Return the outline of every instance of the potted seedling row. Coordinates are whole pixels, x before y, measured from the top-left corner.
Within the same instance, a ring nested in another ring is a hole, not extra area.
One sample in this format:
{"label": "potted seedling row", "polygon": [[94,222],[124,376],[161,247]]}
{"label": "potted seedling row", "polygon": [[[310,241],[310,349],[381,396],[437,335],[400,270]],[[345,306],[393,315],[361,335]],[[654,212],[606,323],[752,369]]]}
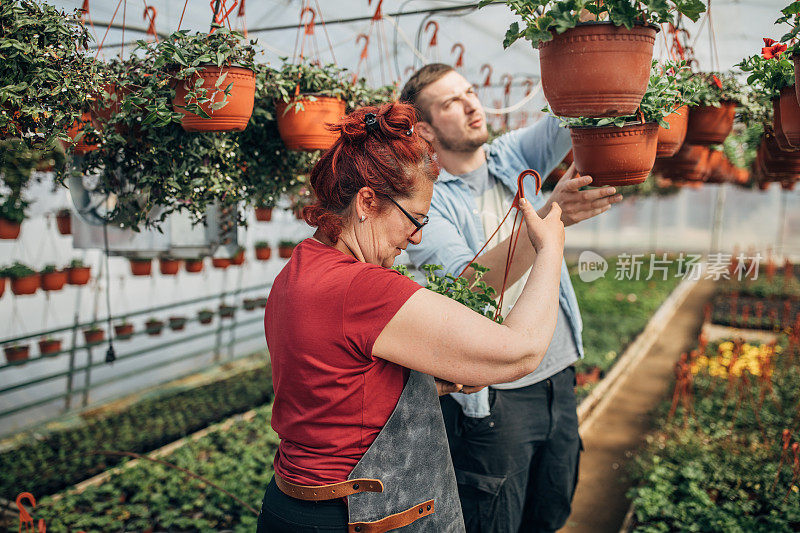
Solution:
{"label": "potted seedling row", "polygon": [[271,255],[271,248],[269,242],[265,241],[259,241],[255,243],[255,256],[257,260],[262,261],[266,261],[270,259]]}
{"label": "potted seedling row", "polygon": [[84,265],[83,261],[79,259],[75,259],[71,261],[70,266],[66,269],[67,275],[67,283],[71,285],[81,286],[87,284],[91,278],[91,267]]}
{"label": "potted seedling row", "polygon": [[28,266],[19,262],[17,262],[2,270],[0,274],[10,280],[11,290],[16,295],[28,295],[33,294],[39,289],[41,280],[40,275]]}
{"label": "potted seedling row", "polygon": [[66,271],[56,269],[55,265],[49,264],[44,267],[40,273],[41,281],[40,281],[42,290],[47,291],[58,291],[62,289],[67,282],[68,276]]}

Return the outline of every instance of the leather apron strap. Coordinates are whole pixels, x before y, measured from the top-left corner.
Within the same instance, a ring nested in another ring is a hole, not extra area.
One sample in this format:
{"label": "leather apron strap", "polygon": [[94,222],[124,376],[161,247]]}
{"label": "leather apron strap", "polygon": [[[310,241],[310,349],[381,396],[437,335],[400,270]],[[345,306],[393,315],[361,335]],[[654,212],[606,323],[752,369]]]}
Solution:
{"label": "leather apron strap", "polygon": [[356,479],[380,479],[385,489],[380,493],[363,492],[347,496],[350,533],[377,533],[402,528],[403,533],[463,533],[465,529],[452,462],[435,384],[433,377],[412,370],[394,411],[378,436],[348,477],[349,482]]}

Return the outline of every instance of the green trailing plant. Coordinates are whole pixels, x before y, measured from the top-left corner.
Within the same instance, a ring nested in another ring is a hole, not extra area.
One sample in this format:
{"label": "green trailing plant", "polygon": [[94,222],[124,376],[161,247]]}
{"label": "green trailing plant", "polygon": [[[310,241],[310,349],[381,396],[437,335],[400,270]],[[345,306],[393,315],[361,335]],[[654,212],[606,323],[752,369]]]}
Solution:
{"label": "green trailing plant", "polygon": [[263,249],[264,248],[269,248],[271,244],[267,241],[257,241],[254,245],[255,248]]}
{"label": "green trailing plant", "polygon": [[279,247],[295,247],[298,243],[298,242],[291,240],[280,240],[279,243]]}
{"label": "green trailing plant", "polygon": [[40,274],[45,274],[57,272],[57,268],[56,265],[52,264],[48,264],[40,270]]}
{"label": "green trailing plant", "polygon": [[653,60],[648,86],[636,114],[631,116],[595,118],[583,117],[573,118],[561,117],[562,123],[570,127],[601,126],[614,126],[621,127],[641,122],[656,123],[665,128],[670,128],[665,118],[682,106],[691,104],[691,88],[681,81],[682,72],[686,72],[687,68],[684,62],[675,63],[669,62],[662,65]]}
{"label": "green trailing plant", "polygon": [[83,260],[76,258],[77,259],[72,259],[69,264],[69,268],[81,268],[86,266]]}
{"label": "green trailing plant", "polygon": [[710,72],[708,73],[698,73],[694,75],[699,81],[696,87],[693,100],[696,105],[710,106],[719,107],[721,102],[727,101],[740,102],[743,96],[743,89],[741,84],[732,72],[720,73]]}
{"label": "green trailing plant", "polygon": [[21,196],[11,195],[0,200],[0,217],[10,222],[19,223],[23,222],[26,216],[25,211],[29,203]]}
{"label": "green trailing plant", "polygon": [[[788,42],[796,40],[798,35],[800,32],[800,0],[794,0],[781,10],[782,16],[775,21],[775,24],[788,24],[790,27],[790,31],[781,37],[781,42]],[[788,51],[791,55],[797,53],[796,44],[793,43],[793,47]]]}
{"label": "green trailing plant", "polygon": [[0,276],[15,280],[35,275],[37,272],[27,265],[20,262],[14,262],[13,264],[0,270]]}
{"label": "green trailing plant", "polygon": [[[521,18],[523,23],[513,22],[506,33],[503,43],[505,49],[522,37],[529,40],[536,49],[542,42],[552,41],[554,32],[560,34],[578,25],[581,21],[581,14],[583,10],[594,16],[595,20],[607,20],[617,26],[623,26],[630,29],[636,24],[658,24],[674,22],[678,12],[695,22],[707,8],[701,0],[660,0],[656,1],[622,0],[505,0],[505,4],[510,8],[512,12]],[[495,3],[495,0],[481,0],[479,7]]]}

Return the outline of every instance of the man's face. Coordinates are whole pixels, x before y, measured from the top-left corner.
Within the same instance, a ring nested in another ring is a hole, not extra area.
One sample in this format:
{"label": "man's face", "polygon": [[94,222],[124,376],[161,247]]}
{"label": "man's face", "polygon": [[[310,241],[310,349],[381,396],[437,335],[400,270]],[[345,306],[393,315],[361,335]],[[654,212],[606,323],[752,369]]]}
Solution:
{"label": "man's face", "polygon": [[435,82],[427,86],[420,92],[418,103],[427,108],[430,125],[441,148],[449,151],[464,152],[473,152],[484,144],[488,139],[488,131],[484,112],[473,87],[465,78],[455,71],[451,71]]}

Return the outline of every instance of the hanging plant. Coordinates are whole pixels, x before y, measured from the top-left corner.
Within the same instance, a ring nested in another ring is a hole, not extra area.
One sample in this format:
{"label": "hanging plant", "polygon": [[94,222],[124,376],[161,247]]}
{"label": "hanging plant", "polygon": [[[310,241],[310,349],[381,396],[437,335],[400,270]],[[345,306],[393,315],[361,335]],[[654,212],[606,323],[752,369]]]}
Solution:
{"label": "hanging plant", "polygon": [[46,357],[52,357],[61,351],[61,347],[62,343],[61,339],[53,338],[55,337],[46,336],[41,338],[38,342],[39,352],[41,356]]}
{"label": "hanging plant", "polygon": [[[505,0],[506,5],[522,19],[522,24],[513,21],[507,32],[503,44],[506,49],[520,38],[529,40],[534,48],[538,48],[543,91],[553,113],[559,116],[580,117],[599,117],[631,115],[635,112],[647,87],[654,45],[658,24],[675,22],[677,12],[696,22],[706,6],[699,0],[663,0],[658,2],[622,0]],[[480,7],[493,3],[493,0],[481,0]]]}
{"label": "hanging plant", "polygon": [[640,105],[636,116],[596,118],[583,117],[562,119],[570,128],[573,145],[573,154],[576,168],[579,173],[591,175],[593,179],[592,186],[617,185],[630,185],[643,182],[649,174],[655,162],[659,127],[670,128],[666,118],[687,103],[686,95],[681,91],[675,70],[671,68],[663,71],[654,61],[649,83]]}
{"label": "hanging plant", "polygon": [[241,266],[245,261],[245,248],[240,246],[230,260],[232,265]]}
{"label": "hanging plant", "polygon": [[264,222],[268,222],[272,220],[272,212],[273,208],[269,207],[261,206],[254,209],[255,213],[255,217],[257,221]]}
{"label": "hanging plant", "polygon": [[155,318],[151,318],[145,322],[145,329],[148,335],[152,336],[156,336],[160,335],[162,330],[164,326],[164,321],[159,320]]}
{"label": "hanging plant", "polygon": [[29,356],[29,345],[12,344],[14,345],[10,345],[4,346],[4,351],[6,359],[8,363],[21,363],[28,360]]}
{"label": "hanging plant", "polygon": [[232,318],[234,315],[236,307],[224,304],[219,305],[219,314],[221,318]]}
{"label": "hanging plant", "polygon": [[87,328],[83,330],[84,338],[87,346],[93,346],[99,344],[103,342],[105,338],[105,331],[100,327],[96,324],[92,324]]}
{"label": "hanging plant", "polygon": [[198,319],[201,324],[209,324],[213,321],[214,313],[211,309],[204,308],[198,311]]}
{"label": "hanging plant", "polygon": [[71,213],[69,209],[61,209],[56,212],[55,217],[57,227],[59,234],[64,235],[69,235],[72,233],[71,228]]}
{"label": "hanging plant", "polygon": [[294,241],[290,240],[280,240],[278,247],[278,254],[280,258],[287,259],[291,257],[294,248],[298,243]]}
{"label": "hanging plant", "polygon": [[129,260],[131,272],[132,276],[150,276],[152,269],[152,259],[148,258],[130,258]]}
{"label": "hanging plant", "polygon": [[0,270],[0,275],[9,279],[12,292],[16,295],[25,295],[34,294],[40,286],[40,275],[28,266],[19,262],[15,262],[10,266]]}
{"label": "hanging plant", "polygon": [[203,258],[198,258],[194,259],[188,259],[184,260],[184,265],[186,272],[193,273],[197,273],[202,271],[204,263]]}
{"label": "hanging plant", "polygon": [[67,283],[71,285],[86,285],[89,281],[91,277],[91,267],[84,265],[83,261],[79,259],[74,259],[70,262],[70,266],[66,269],[67,275]]}
{"label": "hanging plant", "polygon": [[250,311],[254,310],[257,306],[258,302],[258,300],[254,298],[244,298],[243,301],[243,308],[246,310]]}
{"label": "hanging plant", "polygon": [[58,291],[62,289],[67,282],[67,272],[62,270],[58,270],[54,264],[48,264],[40,271],[41,281],[41,288],[45,291]]}
{"label": "hanging plant", "polygon": [[25,212],[28,202],[19,197],[6,197],[0,201],[0,239],[17,239],[21,230],[21,224],[25,217]]}
{"label": "hanging plant", "polygon": [[688,125],[689,107],[696,105],[693,96],[699,84],[699,80],[691,75],[691,71],[685,61],[675,63],[671,62],[665,62],[662,68],[669,75],[674,75],[678,90],[681,95],[682,102],[675,102],[676,108],[674,112],[663,118],[670,127],[658,126],[657,158],[672,156],[679,150],[685,139]]}
{"label": "hanging plant", "polygon": [[182,316],[170,316],[169,319],[169,326],[172,331],[181,331],[185,329],[185,325],[187,321],[186,317]]}
{"label": "hanging plant", "polygon": [[122,340],[126,340],[130,339],[133,335],[134,331],[134,325],[125,318],[123,318],[121,322],[114,325],[114,335],[116,339]]}
{"label": "hanging plant", "polygon": [[159,260],[159,270],[162,275],[173,276],[177,275],[180,265],[181,261],[179,259],[168,257],[160,257]]}
{"label": "hanging plant", "polygon": [[732,73],[701,73],[695,75],[700,81],[695,91],[693,100],[697,105],[690,112],[685,142],[691,144],[700,144],[704,145],[721,144],[730,133],[732,129],[737,105],[742,98],[742,90],[741,86]]}
{"label": "hanging plant", "polygon": [[255,243],[255,256],[257,260],[262,261],[266,261],[270,259],[271,255],[271,250],[270,243],[266,241],[259,241]]}

